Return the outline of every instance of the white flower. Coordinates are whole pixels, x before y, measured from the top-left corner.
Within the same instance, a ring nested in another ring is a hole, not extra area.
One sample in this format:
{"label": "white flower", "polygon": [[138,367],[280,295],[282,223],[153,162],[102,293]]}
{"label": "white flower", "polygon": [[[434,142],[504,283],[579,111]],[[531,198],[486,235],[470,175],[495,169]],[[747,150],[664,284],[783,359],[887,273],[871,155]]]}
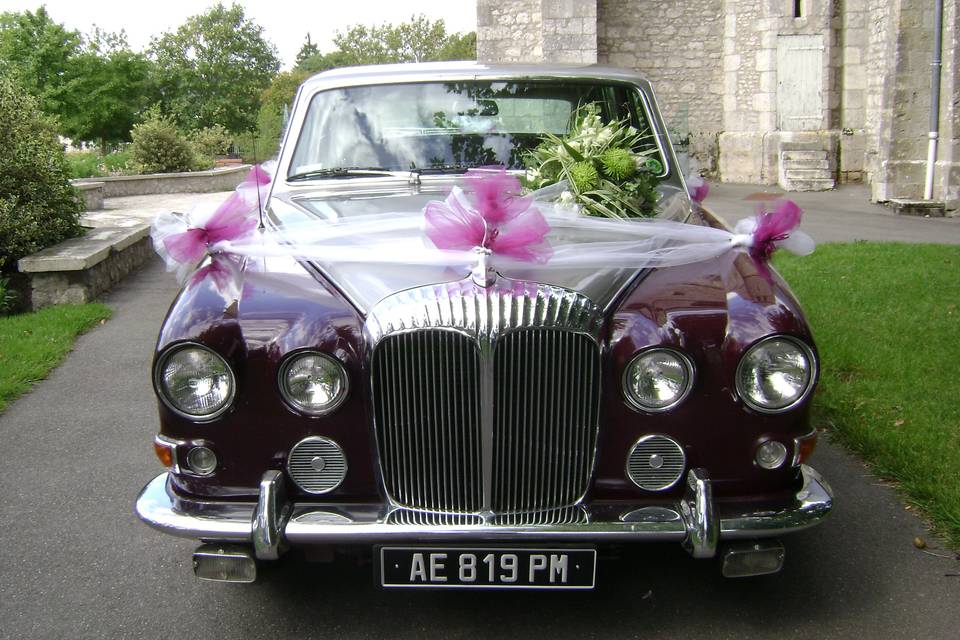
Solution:
{"label": "white flower", "polygon": [[600,144],[608,143],[614,136],[614,132],[609,128],[603,128],[597,135],[597,139]]}
{"label": "white flower", "polygon": [[559,202],[566,205],[574,203],[575,199],[574,195],[571,191],[565,190],[561,193],[559,198]]}
{"label": "white flower", "polygon": [[536,168],[526,170],[526,179],[531,182],[538,182],[541,178],[540,170]]}

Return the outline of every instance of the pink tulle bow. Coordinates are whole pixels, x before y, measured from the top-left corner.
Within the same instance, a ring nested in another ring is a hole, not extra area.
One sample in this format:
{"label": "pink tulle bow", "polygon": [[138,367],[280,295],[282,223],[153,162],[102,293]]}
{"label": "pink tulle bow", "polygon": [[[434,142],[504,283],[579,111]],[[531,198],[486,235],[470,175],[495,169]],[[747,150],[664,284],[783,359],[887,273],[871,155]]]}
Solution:
{"label": "pink tulle bow", "polygon": [[792,200],[778,198],[772,211],[767,211],[764,205],[759,205],[755,226],[752,232],[752,240],[750,252],[755,258],[765,261],[769,259],[777,247],[777,243],[786,240],[790,234],[799,226],[802,216],[802,209]]}
{"label": "pink tulle bow", "polygon": [[444,202],[429,202],[424,209],[426,235],[437,248],[447,250],[468,250],[478,247],[487,248],[492,254],[510,257],[520,260],[545,263],[553,253],[545,238],[551,228],[531,198],[519,196],[521,189],[519,180],[500,167],[467,171],[465,189],[455,188]]}
{"label": "pink tulle bow", "polygon": [[183,232],[171,235],[163,239],[163,244],[172,258],[181,263],[195,262],[203,258],[209,247],[221,241],[233,241],[248,235],[257,225],[257,218],[251,214],[256,213],[259,205],[265,198],[264,188],[270,183],[270,175],[258,165],[253,168],[245,179],[230,196],[226,199],[202,225],[189,228]]}
{"label": "pink tulle bow", "polygon": [[693,175],[686,178],[686,182],[689,195],[692,200],[698,203],[702,203],[709,194],[709,185],[703,178],[698,175]]}

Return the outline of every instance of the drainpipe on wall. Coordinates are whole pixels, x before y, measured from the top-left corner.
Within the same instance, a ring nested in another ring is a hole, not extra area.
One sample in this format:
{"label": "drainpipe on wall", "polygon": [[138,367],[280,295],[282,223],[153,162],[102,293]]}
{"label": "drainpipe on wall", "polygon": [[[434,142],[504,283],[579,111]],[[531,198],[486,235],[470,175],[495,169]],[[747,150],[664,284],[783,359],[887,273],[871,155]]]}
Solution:
{"label": "drainpipe on wall", "polygon": [[924,190],[924,200],[932,200],[933,194],[934,173],[937,154],[939,122],[940,81],[942,61],[941,57],[942,39],[943,0],[934,0],[934,49],[933,60],[931,64],[931,96],[930,125],[926,174]]}

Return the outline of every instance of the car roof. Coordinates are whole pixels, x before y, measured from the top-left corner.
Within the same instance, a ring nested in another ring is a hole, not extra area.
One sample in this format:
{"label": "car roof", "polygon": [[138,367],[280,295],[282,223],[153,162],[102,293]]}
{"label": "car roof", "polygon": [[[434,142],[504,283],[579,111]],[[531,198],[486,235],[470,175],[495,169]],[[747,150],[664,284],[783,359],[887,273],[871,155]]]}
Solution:
{"label": "car roof", "polygon": [[598,65],[551,64],[492,64],[473,61],[455,61],[342,67],[323,72],[313,76],[303,83],[303,88],[308,90],[333,86],[343,86],[438,80],[459,79],[552,78],[593,79],[621,81],[646,84],[646,80],[635,71],[614,67]]}

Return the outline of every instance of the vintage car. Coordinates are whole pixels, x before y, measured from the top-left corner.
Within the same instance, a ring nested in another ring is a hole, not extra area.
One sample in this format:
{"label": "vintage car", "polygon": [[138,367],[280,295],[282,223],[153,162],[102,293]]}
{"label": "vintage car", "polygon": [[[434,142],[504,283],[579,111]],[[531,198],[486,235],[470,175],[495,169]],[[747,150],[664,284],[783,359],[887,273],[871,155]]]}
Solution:
{"label": "vintage car", "polygon": [[[241,268],[251,281],[232,293],[199,272],[174,300],[159,335],[152,372],[159,410],[158,458],[169,468],[146,485],[135,504],[140,519],[160,531],[201,541],[192,564],[201,579],[250,583],[260,562],[277,560],[288,550],[364,549],[376,565],[382,587],[592,588],[599,547],[629,543],[677,543],[695,558],[717,558],[726,577],[776,573],[784,562],[780,536],[821,523],[832,507],[832,492],[820,475],[805,463],[816,443],[808,412],[818,376],[818,354],[799,304],[781,278],[743,254],[664,268],[516,269],[483,274],[434,265],[271,257],[245,259]],[[623,118],[654,133],[661,201],[681,204],[686,224],[720,227],[725,223],[691,200],[649,83],[632,72],[613,68],[432,63],[332,70],[307,80],[297,94],[262,215],[267,230],[294,223],[322,225],[356,216],[420,210],[449,192],[470,166],[501,165],[521,173],[524,155],[546,129],[561,134],[578,104],[598,104],[607,118]],[[256,274],[299,276],[296,288]]]}

